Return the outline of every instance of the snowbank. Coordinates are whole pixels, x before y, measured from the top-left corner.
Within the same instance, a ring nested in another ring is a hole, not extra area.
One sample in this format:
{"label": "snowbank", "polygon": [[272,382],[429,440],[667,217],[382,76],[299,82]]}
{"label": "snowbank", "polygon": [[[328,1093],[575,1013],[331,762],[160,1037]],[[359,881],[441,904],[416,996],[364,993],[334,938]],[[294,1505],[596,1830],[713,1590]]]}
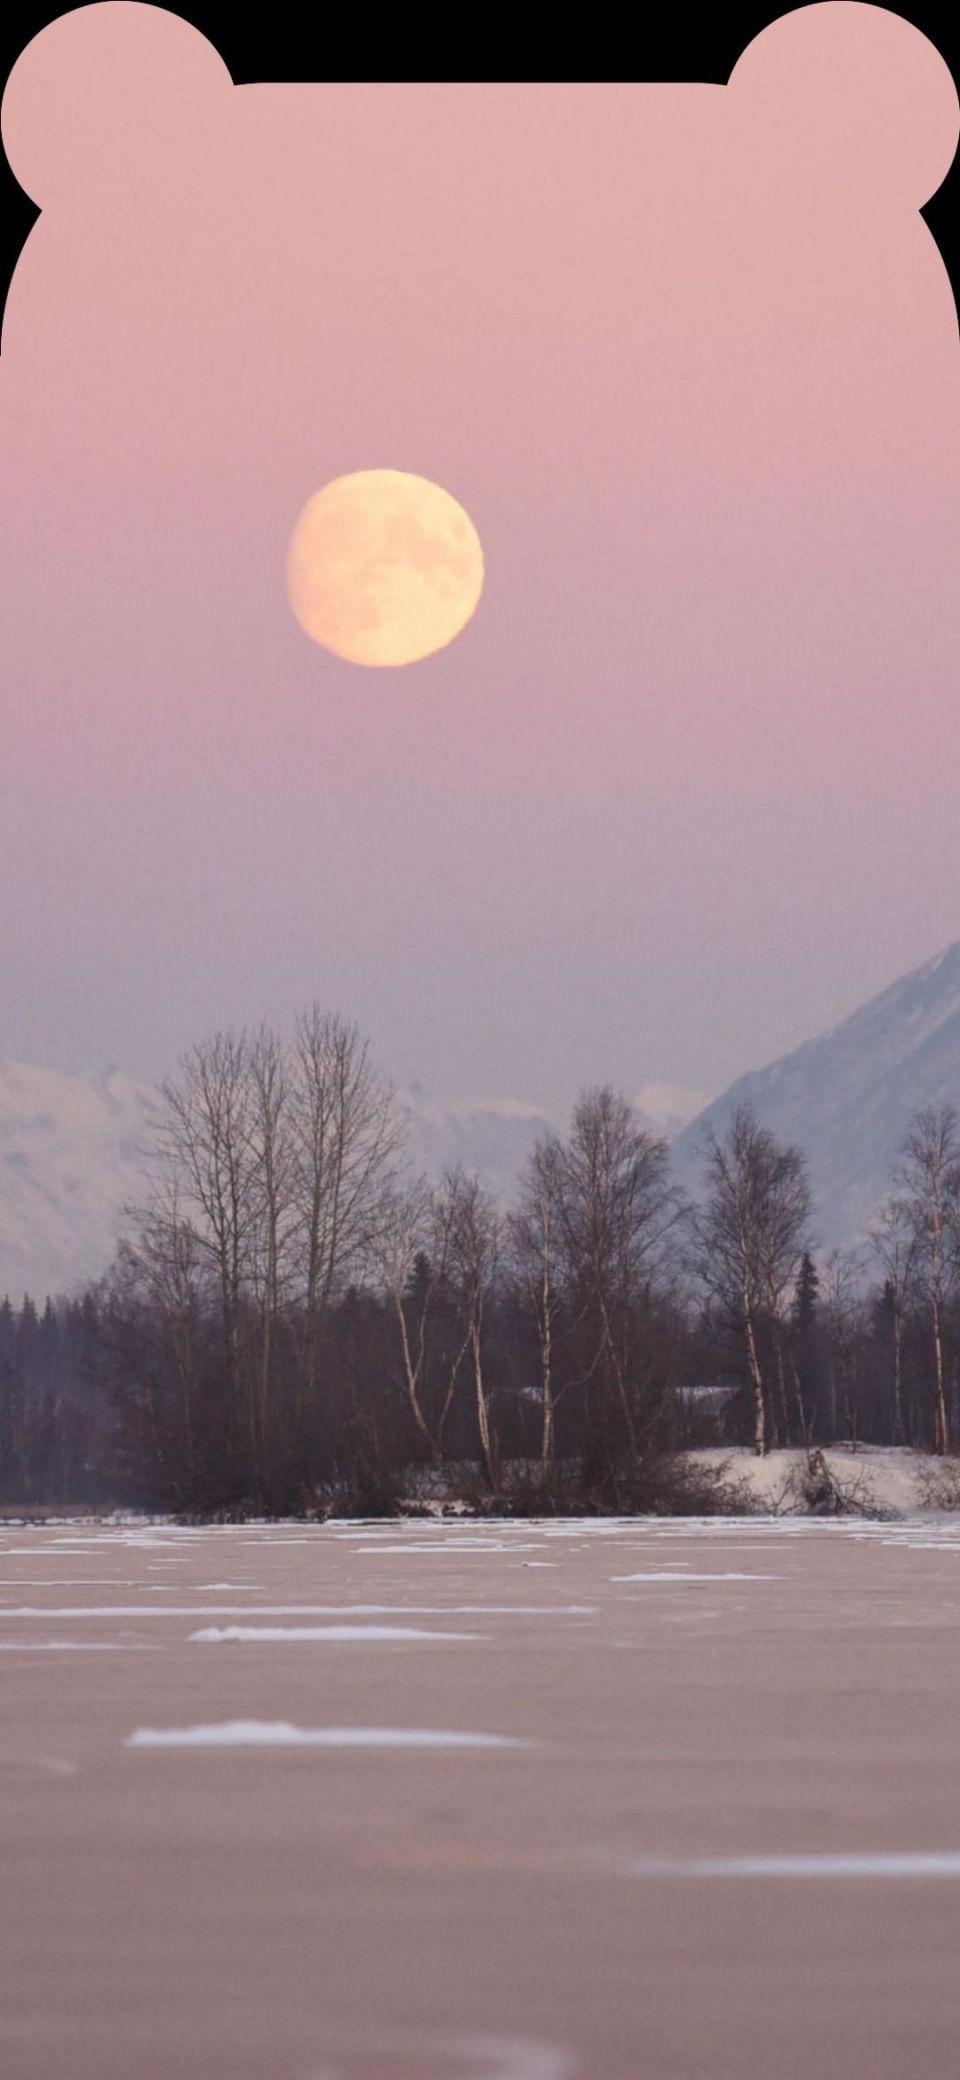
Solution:
{"label": "snowbank", "polygon": [[[898,1516],[910,1516],[931,1508],[949,1506],[947,1489],[955,1487],[955,1506],[960,1505],[960,1461],[937,1461],[928,1454],[906,1448],[863,1445],[839,1445],[826,1448],[822,1454],[831,1475],[844,1491],[853,1491],[862,1506]],[[800,1488],[808,1457],[802,1449],[777,1450],[760,1459],[747,1447],[697,1449],[685,1455],[691,1463],[715,1472],[722,1467],[724,1480],[744,1489],[752,1506],[778,1514],[806,1514]],[[941,1485],[945,1492],[936,1497],[933,1491]]]}

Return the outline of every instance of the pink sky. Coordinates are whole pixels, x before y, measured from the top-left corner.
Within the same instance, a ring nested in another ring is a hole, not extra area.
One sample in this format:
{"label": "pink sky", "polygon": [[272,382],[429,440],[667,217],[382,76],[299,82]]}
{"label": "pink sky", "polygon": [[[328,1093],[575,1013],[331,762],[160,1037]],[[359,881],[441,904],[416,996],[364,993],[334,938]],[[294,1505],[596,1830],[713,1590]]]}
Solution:
{"label": "pink sky", "polygon": [[[113,0],[62,16],[26,50],[6,90],[2,134],[15,174],[41,207],[9,292],[0,365],[0,597],[4,642],[0,849],[5,987],[0,1052],[69,1068],[108,1058],[153,1075],[199,1032],[320,998],[361,1018],[386,1066],[443,1090],[505,1090],[560,1101],[583,1079],[668,1077],[709,1087],[795,1043],[960,932],[957,516],[960,503],[960,355],[951,286],[919,209],[946,175],[957,140],[957,93],[932,45],[888,10],[833,0],[783,16],[748,47],[728,85],[234,85],[214,49],[174,14]],[[484,541],[488,580],[479,615],[450,650],[398,673],[363,671],[306,642],[284,597],[286,541],[306,497],[337,473],[376,466],[433,476],[466,506]]]}

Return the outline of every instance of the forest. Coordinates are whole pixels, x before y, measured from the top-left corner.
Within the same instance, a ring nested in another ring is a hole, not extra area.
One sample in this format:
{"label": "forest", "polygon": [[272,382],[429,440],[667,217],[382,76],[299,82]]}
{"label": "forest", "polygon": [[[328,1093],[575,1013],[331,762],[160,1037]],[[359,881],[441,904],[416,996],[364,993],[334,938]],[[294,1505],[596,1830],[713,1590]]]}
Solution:
{"label": "forest", "polygon": [[945,1458],[960,1444],[960,1122],[950,1106],[916,1113],[871,1231],[859,1249],[820,1256],[804,1152],[780,1142],[745,1108],[704,1143],[701,1193],[689,1200],[672,1183],[668,1145],[639,1124],[627,1100],[606,1086],[582,1092],[564,1136],[543,1136],[530,1153],[512,1206],[502,1207],[462,1168],[434,1181],[410,1174],[396,1101],[354,1023],[311,1007],[291,1031],[220,1032],[191,1049],[166,1087],[152,1147],[144,1151],[143,1202],[129,1209],[112,1265],[87,1292],[0,1304],[0,1500],[6,1505],[137,1506],[188,1514],[385,1512],[415,1494],[464,1499],[479,1507],[618,1509],[656,1507],[682,1454],[695,1446],[816,1447],[838,1441],[912,1446]]}

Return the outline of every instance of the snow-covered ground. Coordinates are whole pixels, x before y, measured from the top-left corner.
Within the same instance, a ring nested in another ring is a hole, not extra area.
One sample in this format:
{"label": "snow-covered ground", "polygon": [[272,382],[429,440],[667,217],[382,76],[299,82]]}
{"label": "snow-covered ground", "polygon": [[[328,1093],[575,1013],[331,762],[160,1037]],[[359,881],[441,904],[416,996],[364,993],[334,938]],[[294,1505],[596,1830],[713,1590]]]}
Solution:
{"label": "snow-covered ground", "polygon": [[[960,1507],[960,1461],[938,1461],[927,1454],[906,1448],[865,1445],[838,1445],[826,1449],[823,1456],[838,1486],[865,1508],[873,1507],[896,1516],[909,1516],[950,1505]],[[721,1472],[724,1481],[744,1491],[751,1504],[776,1514],[806,1514],[800,1487],[808,1455],[799,1449],[776,1450],[761,1458],[746,1447],[695,1450],[686,1455],[692,1463]]]}
{"label": "snow-covered ground", "polygon": [[[960,1458],[941,1459],[910,1448],[842,1444],[826,1448],[822,1457],[851,1514],[893,1519],[956,1513],[960,1525]],[[374,1525],[367,1519],[331,1518],[331,1530],[342,1533],[370,1526],[370,1536],[392,1536],[396,1553],[425,1550],[422,1541],[409,1545],[410,1534],[424,1518],[455,1536],[461,1552],[470,1544],[488,1554],[506,1536],[512,1551],[528,1550],[517,1543],[526,1523],[536,1538],[535,1519],[490,1513],[477,1517],[474,1503],[457,1498],[477,1487],[477,1468],[470,1462],[449,1462],[441,1468],[410,1468],[399,1516]],[[755,1514],[786,1517],[813,1515],[803,1492],[809,1455],[799,1448],[776,1450],[761,1459],[747,1446],[693,1449],[679,1458],[719,1480],[724,1507],[709,1513],[736,1519]],[[121,1535],[129,1546],[141,1539],[149,1551],[158,1532],[174,1529],[174,1519],[123,1509],[91,1513],[11,1504],[0,1508],[0,1524],[44,1523],[49,1530],[76,1531],[88,1546],[97,1524],[105,1541]],[[298,1520],[249,1519],[246,1529],[258,1529],[268,1543],[272,1532],[283,1545],[312,1542],[315,1525]],[[505,1494],[537,1477],[537,1462],[510,1462],[504,1469]],[[242,1582],[227,1581],[206,1586],[231,1590],[245,1586]],[[582,1526],[594,1520],[575,1514],[569,1521]],[[631,1522],[630,1516],[598,1522]],[[663,1509],[662,1521],[671,1522],[670,1511]]]}

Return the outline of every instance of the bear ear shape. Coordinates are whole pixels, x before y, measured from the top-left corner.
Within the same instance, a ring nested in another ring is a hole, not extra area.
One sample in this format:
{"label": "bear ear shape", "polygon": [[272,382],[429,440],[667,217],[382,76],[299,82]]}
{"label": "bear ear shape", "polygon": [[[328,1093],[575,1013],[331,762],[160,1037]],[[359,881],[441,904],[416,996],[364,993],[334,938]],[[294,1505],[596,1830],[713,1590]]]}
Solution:
{"label": "bear ear shape", "polygon": [[730,75],[729,88],[774,160],[793,159],[797,181],[835,180],[840,189],[854,187],[887,197],[895,193],[918,209],[937,191],[952,164],[960,129],[957,89],[946,63],[920,30],[890,9],[856,0],[819,0],[778,17],[749,44]]}
{"label": "bear ear shape", "polygon": [[59,16],[35,37],[15,63],[6,86],[0,118],[4,148],[17,182],[41,208],[101,171],[114,181],[123,179],[123,171],[155,153],[175,112],[177,128],[232,84],[230,73],[214,47],[181,16],[136,0],[102,0]]}

